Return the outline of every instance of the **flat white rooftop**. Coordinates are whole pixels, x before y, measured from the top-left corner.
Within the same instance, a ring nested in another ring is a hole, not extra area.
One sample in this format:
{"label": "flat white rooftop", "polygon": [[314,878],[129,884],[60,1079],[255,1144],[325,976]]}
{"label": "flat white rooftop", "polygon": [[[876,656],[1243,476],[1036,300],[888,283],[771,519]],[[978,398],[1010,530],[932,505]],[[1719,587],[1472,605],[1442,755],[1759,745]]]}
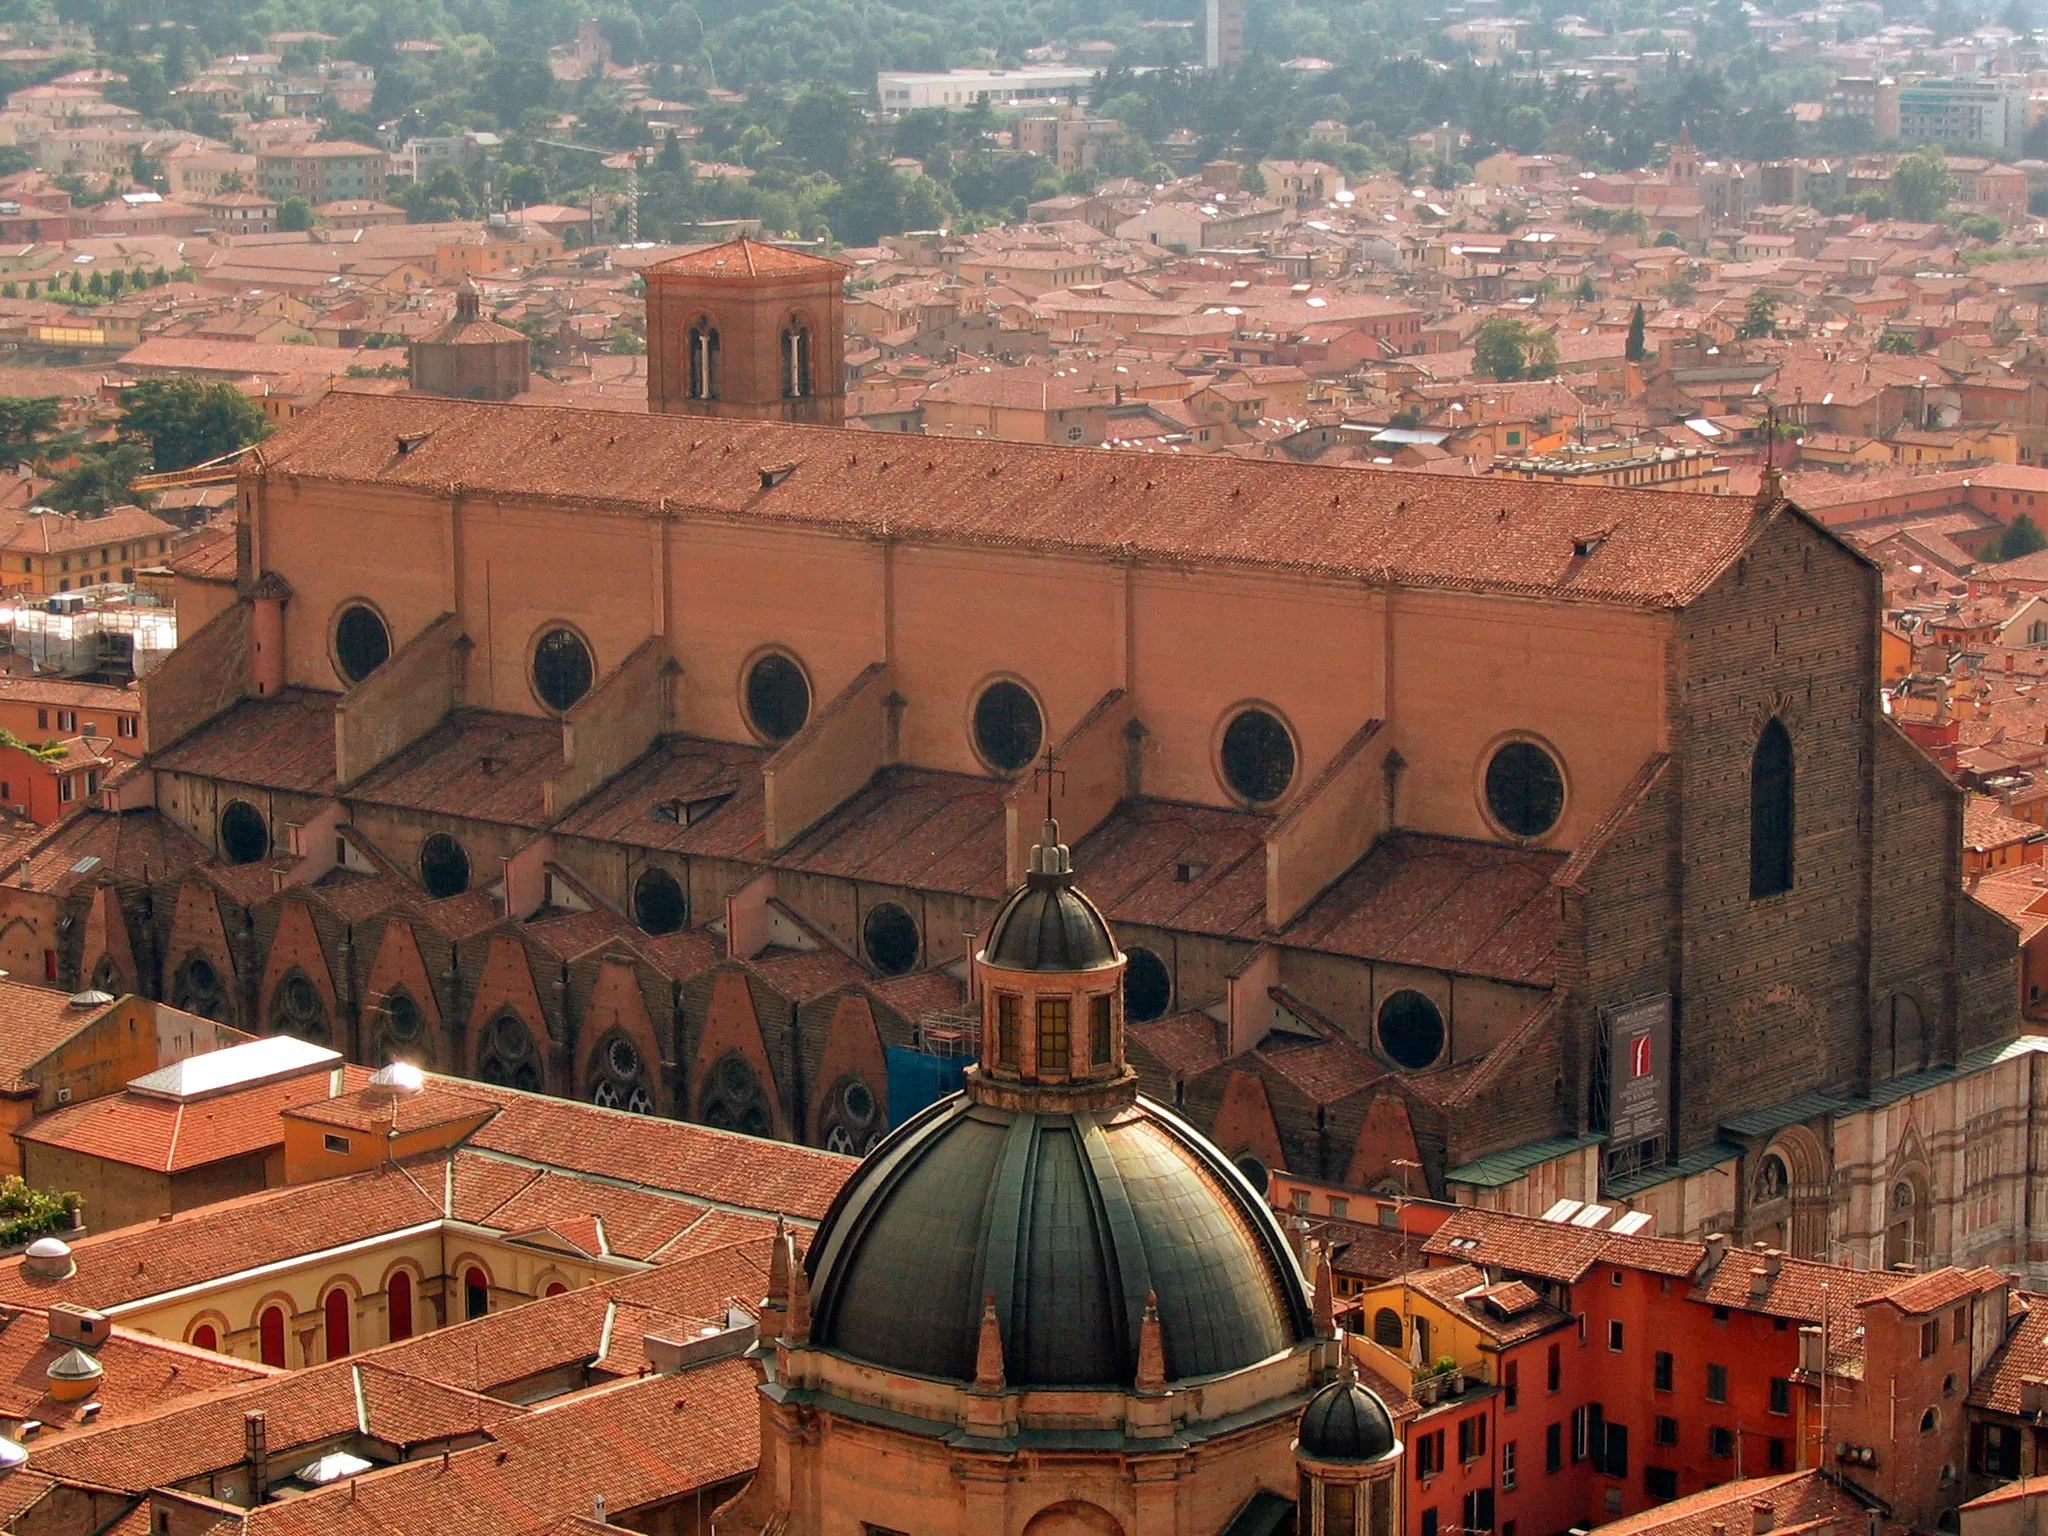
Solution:
{"label": "flat white rooftop", "polygon": [[340,1052],[286,1035],[278,1035],[190,1057],[132,1080],[127,1088],[142,1094],[182,1101],[187,1101],[338,1067],[344,1062]]}

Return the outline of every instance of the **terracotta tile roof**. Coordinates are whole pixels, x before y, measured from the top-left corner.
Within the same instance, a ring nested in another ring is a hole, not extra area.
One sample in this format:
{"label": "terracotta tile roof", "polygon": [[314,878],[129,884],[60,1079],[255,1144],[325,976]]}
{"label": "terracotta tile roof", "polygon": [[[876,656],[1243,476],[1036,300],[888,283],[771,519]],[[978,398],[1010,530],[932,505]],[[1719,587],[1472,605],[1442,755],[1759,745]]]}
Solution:
{"label": "terracotta tile roof", "polygon": [[367,1088],[338,1098],[321,1097],[293,1104],[281,1112],[284,1118],[378,1134],[392,1130],[403,1133],[475,1118],[486,1119],[497,1112],[497,1106],[485,1100],[468,1096],[434,1082],[418,1094],[396,1097]]}
{"label": "terracotta tile roof", "polygon": [[109,1004],[89,1009],[73,1009],[65,992],[0,978],[0,1092],[34,1092],[34,1085],[23,1078],[23,1072],[114,1006]]}
{"label": "terracotta tile roof", "polygon": [[743,237],[736,240],[677,255],[643,269],[643,275],[658,274],[738,276],[819,276],[836,273],[842,275],[848,270],[841,263]]}
{"label": "terracotta tile roof", "polygon": [[1406,1285],[1461,1318],[1499,1346],[1522,1342],[1574,1321],[1570,1315],[1544,1302],[1539,1293],[1520,1281],[1488,1286],[1485,1270],[1468,1264],[1419,1270],[1403,1277]]}
{"label": "terracotta tile roof", "polygon": [[1691,1277],[1706,1254],[1703,1245],[1663,1239],[1619,1235],[1541,1219],[1480,1210],[1461,1210],[1448,1219],[1424,1244],[1424,1252],[1431,1256],[1562,1282],[1576,1282],[1602,1262],[1677,1277]]}
{"label": "terracotta tile roof", "polygon": [[43,1425],[38,1447],[80,1426],[110,1424],[165,1412],[181,1400],[276,1376],[272,1368],[116,1326],[94,1354],[105,1372],[91,1394],[100,1407],[93,1419],[82,1416],[83,1401],[60,1402],[48,1393],[48,1366],[74,1346],[50,1337],[47,1314],[41,1309],[0,1308],[0,1417],[17,1421],[34,1419]]}
{"label": "terracotta tile roof", "polygon": [[1771,1505],[1774,1530],[1780,1531],[1817,1522],[1839,1521],[1841,1529],[1861,1532],[1870,1524],[1870,1509],[1816,1470],[1725,1483],[1601,1526],[1613,1536],[1712,1536],[1716,1528],[1753,1530],[1752,1508],[1759,1503]]}
{"label": "terracotta tile roof", "polygon": [[[671,736],[579,804],[557,825],[556,836],[587,837],[604,841],[713,857],[738,855],[759,837],[763,823],[760,765],[769,754],[761,748]],[[714,809],[703,809],[720,796],[732,797]],[[677,807],[696,807],[678,817]]]}
{"label": "terracotta tile roof", "polygon": [[140,694],[132,685],[125,687],[79,682],[56,678],[0,676],[0,701],[104,712],[109,715],[140,712],[141,706]]}
{"label": "terracotta tile roof", "polygon": [[[948,439],[878,442],[872,433],[698,418],[341,393],[294,419],[258,451],[266,472],[343,482],[563,499],[638,517],[659,506],[767,524],[896,537],[1310,572],[1403,585],[1508,592],[1640,607],[1682,606],[1707,588],[1763,527],[1747,498],[1484,480],[1449,483],[1406,474],[1201,457],[1136,460],[1092,450]],[[760,468],[795,462],[794,471],[764,488]],[[1593,532],[1605,534],[1589,556],[1575,553]]]}
{"label": "terracotta tile roof", "polygon": [[167,564],[176,575],[192,579],[217,582],[233,582],[237,575],[237,542],[233,529],[206,529],[175,548]]}
{"label": "terracotta tile roof", "polygon": [[751,962],[753,969],[787,998],[800,1003],[868,981],[868,972],[859,964],[835,949],[823,947],[803,952],[792,951],[758,956]]}
{"label": "terracotta tile roof", "polygon": [[886,768],[771,861],[779,866],[883,884],[948,890],[996,899],[1004,890],[1003,786],[986,778],[913,768]]}
{"label": "terracotta tile roof", "polygon": [[[543,792],[546,781],[564,769],[562,726],[555,720],[466,710],[453,713],[438,727],[350,787],[350,798],[415,811],[430,811],[537,829],[544,821]],[[329,742],[332,731],[330,700]]]}
{"label": "terracotta tile roof", "polygon": [[1969,1393],[1970,1405],[1990,1411],[2014,1415],[2022,1412],[2022,1382],[2027,1378],[2048,1378],[2048,1296],[2032,1293],[2015,1292],[2014,1299],[2025,1308],[2003,1343],[1979,1373]]}
{"label": "terracotta tile roof", "polygon": [[463,1080],[438,1078],[465,1094],[497,1102],[502,1112],[470,1138],[467,1148],[536,1165],[615,1178],[656,1190],[771,1217],[779,1212],[806,1220],[818,1220],[840,1186],[857,1165],[857,1160],[781,1142],[761,1140],[694,1124],[636,1115]]}
{"label": "terracotta tile roof", "polygon": [[1220,1038],[1222,1027],[1207,1013],[1194,1009],[1154,1021],[1126,1025],[1130,1041],[1155,1057],[1168,1072],[1189,1076],[1209,1069],[1225,1060]]}
{"label": "terracotta tile roof", "polygon": [[107,1427],[68,1438],[37,1455],[38,1469],[58,1478],[136,1493],[238,1466],[245,1457],[245,1412],[264,1411],[270,1452],[275,1463],[286,1463],[294,1450],[338,1437],[364,1435],[406,1448],[485,1432],[487,1436],[528,1412],[519,1406],[403,1374],[368,1361],[346,1360],[310,1368],[139,1421]]}
{"label": "terracotta tile roof", "polygon": [[335,792],[334,696],[289,687],[266,699],[248,699],[152,755],[151,765],[175,772],[318,795]]}
{"label": "terracotta tile roof", "polygon": [[1880,1299],[1911,1315],[1923,1315],[1943,1310],[1966,1298],[2008,1286],[2011,1282],[1999,1271],[1989,1268],[1965,1269],[1946,1267],[1904,1281],[1889,1288],[1880,1296],[1867,1297],[1864,1305]]}
{"label": "terracotta tile roof", "polygon": [[[1832,1321],[1843,1320],[1842,1337],[1852,1336],[1857,1325],[1852,1308],[1864,1300],[1900,1286],[1901,1276],[1884,1272],[1861,1271],[1787,1256],[1780,1258],[1777,1276],[1769,1277],[1766,1257],[1753,1251],[1731,1248],[1721,1263],[1688,1293],[1693,1301],[1809,1324],[1819,1324],[1825,1315]],[[1769,1280],[1760,1289],[1759,1275]]]}
{"label": "terracotta tile roof", "polygon": [[[22,1140],[111,1163],[162,1173],[180,1172],[282,1146],[285,1134],[281,1114],[287,1107],[328,1098],[329,1072],[322,1070],[186,1103],[128,1091],[58,1108],[35,1119],[15,1133]],[[369,1068],[346,1067],[351,1088],[360,1089],[369,1081]]]}
{"label": "terracotta tile roof", "polygon": [[944,969],[932,968],[899,976],[869,980],[868,987],[905,1018],[915,1021],[928,1013],[958,1012],[965,1004],[965,986],[959,979]]}
{"label": "terracotta tile roof", "polygon": [[48,829],[20,855],[24,862],[8,882],[24,889],[63,894],[82,884],[93,885],[112,877],[142,882],[174,878],[206,860],[206,850],[188,834],[153,809],[112,813],[90,806]]}
{"label": "terracotta tile roof", "polygon": [[249,1195],[176,1214],[172,1218],[84,1237],[72,1245],[77,1272],[66,1280],[48,1280],[26,1273],[19,1257],[0,1260],[0,1298],[33,1306],[63,1301],[102,1310],[267,1263],[279,1262],[437,1219],[443,1214],[440,1203],[421,1188],[439,1190],[442,1159],[414,1159],[409,1172],[391,1164],[363,1174]]}
{"label": "terracotta tile roof", "polygon": [[620,1513],[667,1503],[695,1490],[741,1478],[755,1469],[759,1454],[755,1372],[747,1362],[728,1358],[673,1376],[653,1376],[562,1398],[491,1425],[492,1443],[378,1471],[331,1488],[252,1509],[242,1527],[248,1536],[392,1536],[429,1530],[440,1536],[535,1536],[590,1508],[592,1476],[600,1469],[608,1509]]}
{"label": "terracotta tile roof", "polygon": [[535,1238],[538,1246],[559,1248],[565,1240],[588,1256],[616,1255],[637,1260],[651,1260],[704,1217],[706,1206],[672,1194],[626,1188],[554,1172],[538,1173],[501,1199],[490,1178],[470,1179],[470,1165],[484,1160],[462,1153],[456,1159],[456,1193],[453,1209],[457,1217],[519,1236]]}
{"label": "terracotta tile roof", "polygon": [[88,518],[56,513],[26,517],[0,548],[12,553],[59,553],[125,541],[141,537],[167,537],[177,530],[137,506],[119,506],[100,517]]}

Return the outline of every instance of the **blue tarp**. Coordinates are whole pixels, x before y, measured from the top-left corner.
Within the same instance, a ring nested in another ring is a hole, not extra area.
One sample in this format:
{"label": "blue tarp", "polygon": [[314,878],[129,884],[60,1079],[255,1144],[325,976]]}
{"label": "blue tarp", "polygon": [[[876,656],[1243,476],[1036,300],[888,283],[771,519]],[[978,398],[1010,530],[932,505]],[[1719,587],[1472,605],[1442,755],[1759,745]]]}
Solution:
{"label": "blue tarp", "polygon": [[905,1048],[891,1047],[886,1050],[888,1082],[888,1110],[890,1127],[899,1126],[931,1104],[963,1088],[968,1057],[940,1057]]}

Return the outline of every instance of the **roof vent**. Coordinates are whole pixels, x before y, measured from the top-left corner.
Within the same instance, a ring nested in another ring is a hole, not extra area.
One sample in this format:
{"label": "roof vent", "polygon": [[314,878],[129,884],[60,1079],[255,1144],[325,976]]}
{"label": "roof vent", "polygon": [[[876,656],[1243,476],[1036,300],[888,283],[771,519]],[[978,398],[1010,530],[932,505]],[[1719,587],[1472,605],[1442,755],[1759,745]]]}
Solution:
{"label": "roof vent", "polygon": [[68,1000],[68,1007],[76,1011],[94,1011],[115,1001],[113,994],[94,989],[85,991],[71,995]]}
{"label": "roof vent", "polygon": [[23,1264],[28,1273],[44,1279],[59,1280],[68,1279],[76,1273],[76,1265],[70,1246],[55,1236],[46,1236],[31,1243],[25,1252]]}
{"label": "roof vent", "polygon": [[797,462],[793,461],[781,465],[767,466],[760,466],[758,470],[761,489],[765,490],[773,488],[789,478],[798,466]]}
{"label": "roof vent", "polygon": [[402,434],[396,437],[396,453],[401,456],[409,454],[413,449],[426,441],[433,434],[431,430]]}
{"label": "roof vent", "polygon": [[391,1097],[408,1097],[420,1094],[425,1088],[424,1074],[416,1065],[401,1061],[394,1061],[377,1071],[369,1080],[368,1088],[373,1093]]}
{"label": "roof vent", "polygon": [[103,1366],[94,1356],[79,1348],[73,1348],[66,1351],[50,1364],[45,1373],[50,1382],[49,1394],[60,1401],[74,1401],[89,1396],[105,1373]]}

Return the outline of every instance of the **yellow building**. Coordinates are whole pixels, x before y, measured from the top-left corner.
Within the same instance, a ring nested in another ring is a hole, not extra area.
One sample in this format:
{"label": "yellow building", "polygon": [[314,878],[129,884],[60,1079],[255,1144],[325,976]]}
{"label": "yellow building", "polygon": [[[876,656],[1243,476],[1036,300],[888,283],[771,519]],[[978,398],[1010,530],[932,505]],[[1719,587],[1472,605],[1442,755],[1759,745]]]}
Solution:
{"label": "yellow building", "polygon": [[90,519],[46,509],[34,509],[0,549],[0,588],[46,597],[104,583],[134,583],[137,566],[165,558],[176,530],[140,507],[123,505],[104,516]]}

